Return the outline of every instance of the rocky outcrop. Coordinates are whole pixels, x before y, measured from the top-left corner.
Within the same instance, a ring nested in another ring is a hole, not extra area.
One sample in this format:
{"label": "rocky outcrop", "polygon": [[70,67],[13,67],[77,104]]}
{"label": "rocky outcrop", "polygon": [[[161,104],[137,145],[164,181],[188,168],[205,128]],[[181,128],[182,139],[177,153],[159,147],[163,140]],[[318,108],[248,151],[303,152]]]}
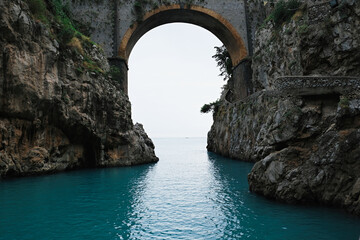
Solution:
{"label": "rocky outcrop", "polygon": [[347,208],[350,212],[360,215],[360,91],[360,47],[359,43],[360,5],[358,1],[348,0],[341,0],[336,8],[331,8],[328,1],[321,3],[306,2],[294,15],[290,21],[276,26],[270,21],[263,25],[256,34],[254,55],[252,59],[253,81],[256,93],[241,101],[230,103],[224,99],[214,114],[214,123],[208,135],[208,150],[236,159],[256,162],[248,178],[250,190],[270,198],[292,203],[312,202]]}
{"label": "rocky outcrop", "polygon": [[325,204],[346,207],[349,211],[360,214],[360,191],[359,187],[360,175],[360,97],[355,95],[288,96],[275,91],[262,91],[236,104],[223,103],[214,115],[214,123],[208,137],[208,150],[227,156],[243,160],[256,162],[249,176],[250,190],[257,193],[286,202],[320,202]]}
{"label": "rocky outcrop", "polygon": [[76,42],[70,42],[66,47],[62,47],[53,35],[56,30],[33,18],[25,1],[1,1],[0,33],[0,177],[47,173],[77,168],[119,166],[154,162],[158,160],[154,153],[154,146],[144,131],[141,125],[133,125],[131,118],[131,109],[129,99],[119,88],[118,83],[106,74],[109,70],[109,66],[99,47],[94,44],[82,46]]}
{"label": "rocky outcrop", "polygon": [[277,77],[298,75],[299,76],[307,75],[338,76],[360,76],[360,44],[359,40],[360,36],[360,2],[352,0],[342,0],[337,8],[331,8],[327,0],[324,4],[304,6],[297,11],[290,22],[277,27],[270,21],[265,24],[258,30],[256,34],[254,55],[252,59],[253,79],[256,90],[267,89],[273,88],[273,84]]}
{"label": "rocky outcrop", "polygon": [[214,122],[208,135],[208,150],[232,158],[254,162],[262,159],[272,152],[282,148],[284,143],[293,137],[295,133],[297,124],[298,116],[293,114],[298,112],[301,101],[297,102],[293,99],[283,99],[278,96],[276,92],[265,91],[256,93],[241,101],[234,103],[229,103],[223,102],[214,114]]}
{"label": "rocky outcrop", "polygon": [[354,213],[360,214],[360,190],[358,185],[360,180],[360,97],[342,96],[337,104],[335,96],[310,96],[302,99],[302,104],[298,110],[293,112],[293,125],[281,124],[286,133],[292,136],[289,140],[283,142],[283,148],[277,149],[255,164],[248,178],[251,191],[259,193],[265,196],[287,202],[318,202],[328,205],[341,206]]}

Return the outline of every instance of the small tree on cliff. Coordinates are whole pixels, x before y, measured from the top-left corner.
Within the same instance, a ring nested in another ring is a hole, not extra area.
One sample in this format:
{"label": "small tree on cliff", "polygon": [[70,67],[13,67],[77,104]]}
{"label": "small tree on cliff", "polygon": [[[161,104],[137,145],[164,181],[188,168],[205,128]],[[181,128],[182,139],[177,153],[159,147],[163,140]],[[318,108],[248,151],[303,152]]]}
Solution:
{"label": "small tree on cliff", "polygon": [[221,70],[220,76],[223,76],[225,81],[227,81],[231,79],[233,74],[232,62],[230,56],[230,55],[225,46],[224,45],[220,47],[215,47],[216,51],[216,54],[212,56],[216,61],[217,62],[217,66],[220,67],[220,72]]}
{"label": "small tree on cliff", "polygon": [[220,100],[215,100],[217,101],[208,104],[204,104],[201,109],[200,112],[203,113],[210,113],[208,112],[213,111],[213,113],[216,113],[220,105]]}

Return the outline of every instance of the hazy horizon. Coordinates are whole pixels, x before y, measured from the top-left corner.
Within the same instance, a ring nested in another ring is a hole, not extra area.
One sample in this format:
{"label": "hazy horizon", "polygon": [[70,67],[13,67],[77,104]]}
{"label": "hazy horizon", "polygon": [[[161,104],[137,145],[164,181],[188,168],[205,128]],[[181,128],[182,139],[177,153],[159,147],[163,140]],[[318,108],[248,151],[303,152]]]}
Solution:
{"label": "hazy horizon", "polygon": [[132,104],[132,117],[134,122],[142,123],[149,136],[153,138],[176,137],[206,137],[212,123],[212,113],[200,114],[200,108],[206,103],[212,102],[220,97],[222,87],[225,83],[219,75],[220,71],[215,61],[212,57],[215,53],[214,47],[223,45],[212,33],[200,27],[190,24],[174,23],[160,26],[146,33],[136,44],[130,56],[129,63],[129,97]]}

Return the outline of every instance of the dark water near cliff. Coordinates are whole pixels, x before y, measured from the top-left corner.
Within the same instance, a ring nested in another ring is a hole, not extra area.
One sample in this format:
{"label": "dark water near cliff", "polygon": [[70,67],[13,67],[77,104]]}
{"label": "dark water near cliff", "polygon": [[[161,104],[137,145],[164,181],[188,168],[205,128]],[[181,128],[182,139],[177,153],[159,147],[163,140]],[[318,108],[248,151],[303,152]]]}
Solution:
{"label": "dark water near cliff", "polygon": [[360,233],[360,219],[340,211],[326,208],[282,205],[252,194],[248,192],[247,176],[253,164],[226,159],[213,154],[208,154],[205,149],[205,139],[157,139],[155,142],[160,160],[159,164],[124,168],[76,171],[47,176],[7,180],[0,182],[0,239],[154,239],[328,239],[349,239],[358,240]]}

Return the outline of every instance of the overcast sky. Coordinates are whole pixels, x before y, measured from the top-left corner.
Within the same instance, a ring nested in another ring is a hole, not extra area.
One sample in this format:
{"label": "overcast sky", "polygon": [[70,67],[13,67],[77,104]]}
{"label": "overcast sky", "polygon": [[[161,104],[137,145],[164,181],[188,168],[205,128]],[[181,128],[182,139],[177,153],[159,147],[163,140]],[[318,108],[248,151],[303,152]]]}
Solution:
{"label": "overcast sky", "polygon": [[225,82],[218,76],[220,72],[212,55],[216,54],[214,47],[223,45],[213,34],[202,28],[188,24],[174,23],[160,26],[146,33],[136,44],[130,56],[129,63],[129,95],[132,106],[132,113],[133,121],[142,123],[149,136],[153,138],[162,137],[206,137],[212,123],[212,114],[201,114],[200,109],[203,104],[214,101],[220,97],[221,89]]}

